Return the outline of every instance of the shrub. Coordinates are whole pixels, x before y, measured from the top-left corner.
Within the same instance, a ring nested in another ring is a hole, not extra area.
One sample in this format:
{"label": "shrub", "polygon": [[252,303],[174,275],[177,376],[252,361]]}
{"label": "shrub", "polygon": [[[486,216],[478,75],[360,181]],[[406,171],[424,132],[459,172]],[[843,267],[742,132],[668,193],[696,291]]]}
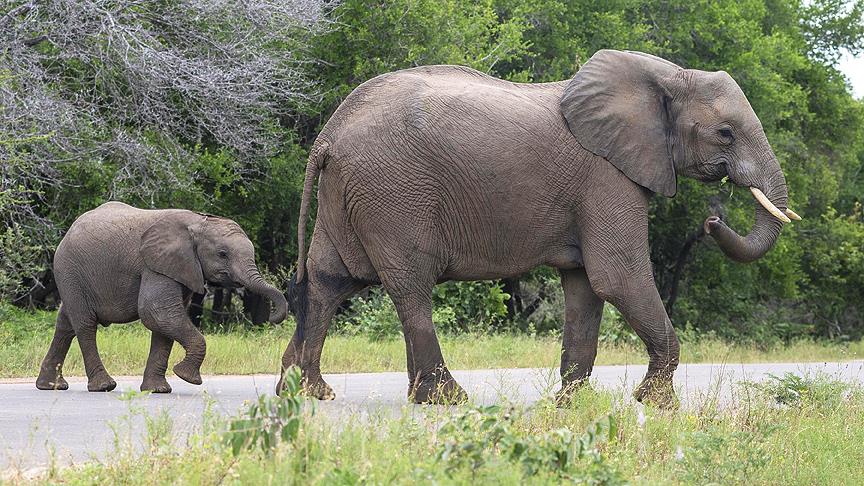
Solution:
{"label": "shrub", "polygon": [[344,333],[354,335],[363,334],[374,340],[392,339],[401,335],[401,323],[392,301],[387,294],[379,289],[372,289],[367,297],[358,296],[353,299],[349,309],[335,321],[335,329]]}
{"label": "shrub", "polygon": [[[507,313],[504,301],[509,297],[501,288],[500,284],[488,282],[450,282],[435,287],[433,294],[433,307],[432,318],[438,332],[449,333],[474,332],[488,332],[494,330],[496,324],[502,322]],[[350,334],[364,334],[375,340],[390,339],[401,335],[402,329],[398,314],[392,301],[382,288],[374,288],[365,296],[355,297],[351,302],[349,309],[336,319],[335,329]]]}
{"label": "shrub", "polygon": [[223,438],[224,442],[230,446],[233,454],[237,456],[243,450],[259,449],[269,454],[280,442],[291,442],[296,438],[301,424],[301,415],[305,399],[301,394],[301,373],[299,368],[293,367],[284,372],[282,396],[260,395],[257,402],[251,404],[246,412],[246,416],[230,420],[227,431]]}
{"label": "shrub", "polygon": [[442,425],[438,433],[440,443],[437,454],[438,460],[443,463],[449,474],[463,468],[469,468],[473,474],[488,463],[501,460],[521,465],[527,477],[548,473],[567,479],[589,484],[618,484],[622,482],[611,468],[605,463],[597,448],[598,443],[607,440],[613,440],[617,433],[616,421],[612,415],[605,416],[594,423],[582,434],[575,434],[568,428],[553,429],[538,436],[513,426],[518,414],[515,409],[502,410],[498,405],[473,408],[454,416]]}
{"label": "shrub", "polygon": [[[15,299],[21,291],[25,290],[25,278],[33,282],[45,269],[44,256],[45,250],[38,244],[33,243],[32,238],[25,233],[18,224],[14,224],[4,229],[0,226],[0,301],[6,301]],[[4,209],[0,203],[0,210]]]}
{"label": "shrub", "polygon": [[742,384],[745,388],[754,390],[760,395],[779,405],[794,407],[810,406],[820,409],[831,410],[837,408],[849,394],[851,390],[849,384],[840,380],[821,373],[799,375],[791,372],[787,372],[780,376],[770,374],[768,379],[762,383],[746,382]]}
{"label": "shrub", "polygon": [[507,308],[505,303],[510,297],[503,289],[502,285],[496,281],[453,281],[435,286],[433,293],[433,305],[439,309],[448,307],[453,311],[447,313],[453,317],[439,324],[439,328],[446,332],[460,332],[477,331],[486,332],[494,329],[503,322],[507,315]]}

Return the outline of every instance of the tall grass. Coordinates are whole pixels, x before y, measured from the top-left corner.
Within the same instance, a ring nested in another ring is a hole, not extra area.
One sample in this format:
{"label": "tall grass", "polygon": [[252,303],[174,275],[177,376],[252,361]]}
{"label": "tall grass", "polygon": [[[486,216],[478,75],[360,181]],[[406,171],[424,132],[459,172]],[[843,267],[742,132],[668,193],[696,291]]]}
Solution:
{"label": "tall grass", "polygon": [[[555,336],[536,336],[521,334],[471,334],[467,335],[441,335],[441,342],[444,355],[451,369],[517,368],[558,367],[560,357],[560,339]],[[282,353],[293,332],[293,322],[289,320],[282,325],[251,330],[237,330],[207,335],[207,354],[202,371],[206,374],[233,374],[274,373],[278,370]],[[864,358],[864,342],[842,344],[822,342],[803,341],[763,348],[750,344],[733,344],[714,338],[702,338],[682,342],[682,362],[784,362],[852,360]],[[0,378],[25,377],[35,376],[52,337],[55,313],[42,311],[30,313],[0,308]],[[322,359],[322,370],[326,373],[352,372],[405,371],[405,349],[403,340],[398,336],[387,339],[372,339],[366,336],[334,334],[327,338]],[[99,350],[108,371],[114,375],[141,375],[150,345],[149,332],[139,323],[101,327],[97,334]],[[647,364],[647,353],[640,342],[607,343],[601,342],[596,364]],[[84,376],[83,362],[77,344],[74,340],[63,369],[66,376]],[[183,357],[182,347],[175,345],[172,355],[172,364]]]}

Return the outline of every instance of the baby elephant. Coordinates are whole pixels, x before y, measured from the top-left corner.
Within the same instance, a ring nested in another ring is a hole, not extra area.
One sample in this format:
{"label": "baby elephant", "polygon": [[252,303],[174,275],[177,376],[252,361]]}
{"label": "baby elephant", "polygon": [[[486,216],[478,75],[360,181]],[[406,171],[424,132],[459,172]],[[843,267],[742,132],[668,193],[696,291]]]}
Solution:
{"label": "baby elephant", "polygon": [[175,340],[186,350],[186,357],[173,368],[175,375],[190,383],[201,384],[200,367],[205,355],[205,339],[188,317],[187,309],[192,293],[205,293],[205,282],[225,287],[243,287],[270,300],[274,305],[269,321],[281,322],[287,314],[287,303],[282,293],[264,281],[256,267],[253,245],[238,224],[231,220],[185,210],[142,210],[117,202],[109,202],[79,217],[73,224],[57,248],[54,259],[54,272],[62,303],[57,318],[54,337],[40,370],[36,385],[41,390],[67,390],[68,384],[62,375],[62,366],[73,337],[77,337],[86,368],[89,391],[112,391],[117,385],[105,370],[97,349],[96,332],[98,324],[124,323],[139,319],[152,332],[150,349],[141,389],[161,393],[171,393],[171,388],[165,378],[169,354]]}

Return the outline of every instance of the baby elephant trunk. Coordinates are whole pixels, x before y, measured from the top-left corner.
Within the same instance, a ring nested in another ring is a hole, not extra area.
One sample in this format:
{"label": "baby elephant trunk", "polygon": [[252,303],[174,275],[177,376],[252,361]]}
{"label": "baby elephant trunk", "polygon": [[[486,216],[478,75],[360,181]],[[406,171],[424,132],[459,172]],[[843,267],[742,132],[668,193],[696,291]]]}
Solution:
{"label": "baby elephant trunk", "polygon": [[269,300],[273,305],[268,321],[275,324],[281,322],[286,318],[288,311],[288,305],[285,297],[282,292],[265,281],[256,268],[253,270],[249,271],[243,285],[248,290]]}

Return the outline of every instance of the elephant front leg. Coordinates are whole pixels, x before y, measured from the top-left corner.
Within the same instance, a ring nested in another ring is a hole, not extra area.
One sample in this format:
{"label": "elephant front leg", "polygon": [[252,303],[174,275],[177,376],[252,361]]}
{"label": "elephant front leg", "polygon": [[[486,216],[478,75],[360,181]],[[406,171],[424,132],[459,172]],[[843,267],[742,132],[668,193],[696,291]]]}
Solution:
{"label": "elephant front leg", "polygon": [[597,296],[615,306],[645,344],[649,355],[648,372],[634,394],[636,400],[650,402],[665,408],[673,408],[678,405],[672,385],[673,374],[679,362],[679,343],[654,282],[648,243],[647,199],[643,196],[629,200],[625,191],[618,194],[612,201],[616,205],[608,209],[609,214],[616,214],[615,223],[610,223],[608,218],[596,218],[596,226],[588,226],[582,234],[583,254],[586,272],[592,289]]}
{"label": "elephant front leg", "polygon": [[172,389],[165,376],[167,370],[168,362],[174,341],[170,338],[158,332],[151,332],[151,345],[142,383],[140,389],[142,391],[150,391],[154,393],[171,393]]}
{"label": "elephant front leg", "polygon": [[676,408],[678,404],[672,385],[673,374],[679,363],[680,346],[675,331],[671,324],[651,275],[640,278],[631,278],[623,285],[613,288],[604,286],[595,290],[606,300],[615,306],[645,344],[649,355],[649,364],[647,373],[633,394],[637,401],[651,403],[664,408]]}
{"label": "elephant front leg", "polygon": [[[146,269],[143,273],[138,305],[140,318],[143,324],[154,333],[179,343],[186,352],[185,358],[174,366],[173,371],[180,378],[192,384],[198,385],[202,384],[200,368],[206,354],[206,342],[204,337],[192,323],[188,315],[183,294],[184,286],[171,279]],[[158,353],[163,353],[168,345],[159,338],[155,343]],[[151,357],[156,361],[161,361],[161,356],[153,357],[151,348]]]}
{"label": "elephant front leg", "polygon": [[466,402],[467,398],[466,392],[454,379],[445,364],[431,316],[432,311],[431,294],[414,294],[391,296],[403,325],[408,363],[409,383],[408,396],[415,403],[449,404]]}
{"label": "elephant front leg", "polygon": [[603,301],[594,294],[584,269],[560,270],[561,281],[565,299],[565,322],[563,330],[561,365],[560,371],[562,382],[561,390],[556,394],[556,402],[560,405],[568,404],[573,392],[588,380],[592,371],[597,352],[599,329],[602,317]]}

